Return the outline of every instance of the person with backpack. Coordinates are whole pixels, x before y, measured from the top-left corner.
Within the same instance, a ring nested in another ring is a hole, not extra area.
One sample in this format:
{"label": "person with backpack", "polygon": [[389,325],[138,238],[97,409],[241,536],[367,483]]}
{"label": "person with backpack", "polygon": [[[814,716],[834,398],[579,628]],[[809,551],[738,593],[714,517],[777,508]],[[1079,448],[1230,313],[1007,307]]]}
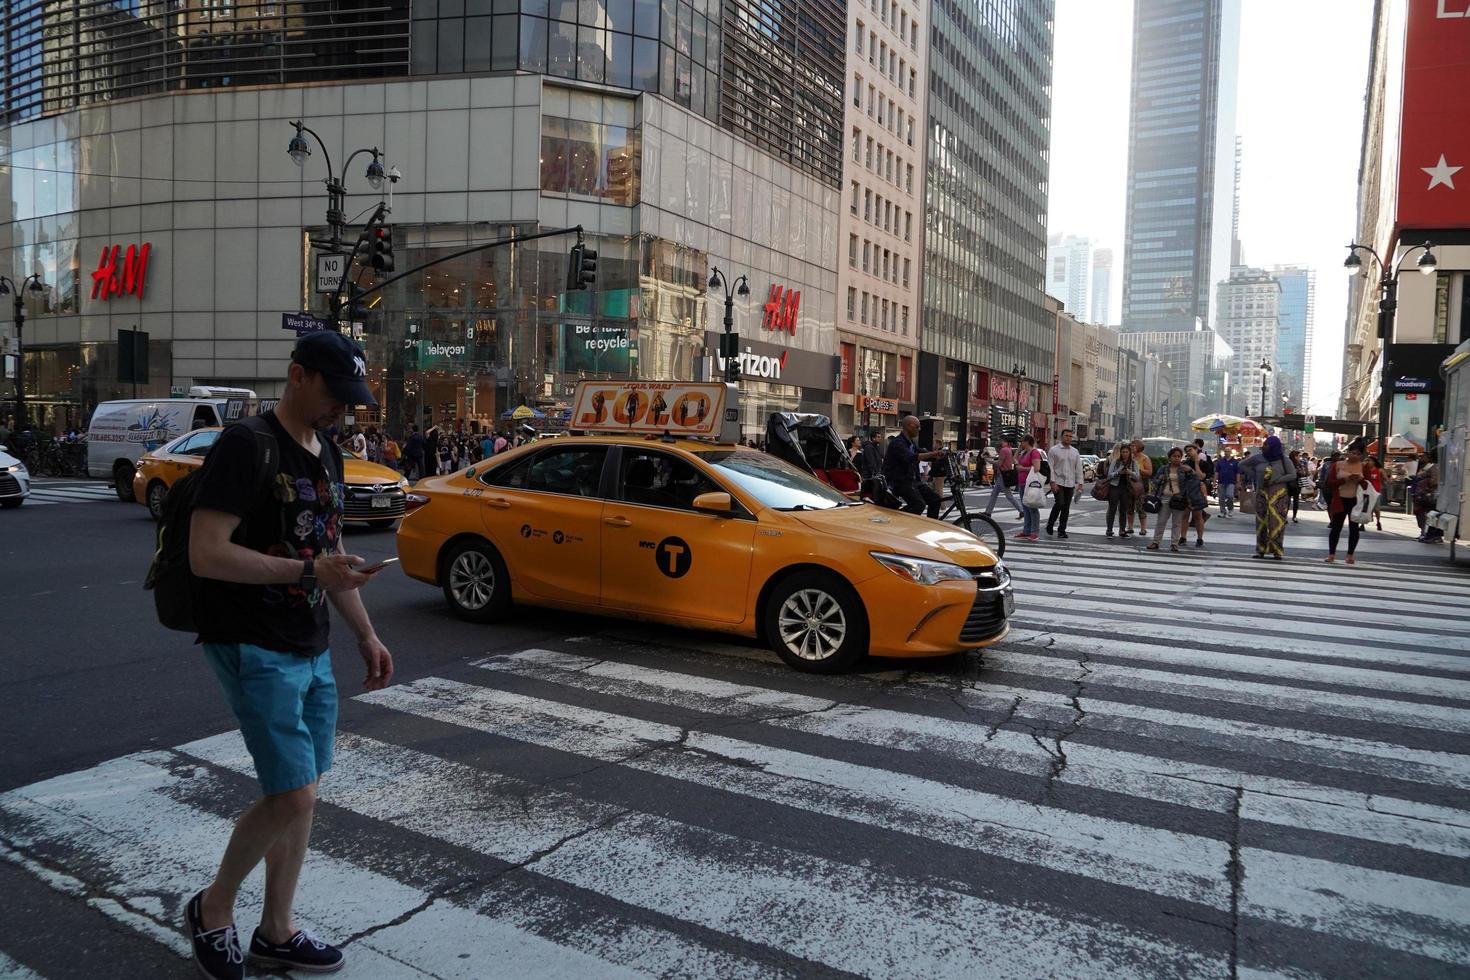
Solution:
{"label": "person with backpack", "polygon": [[203,975],[220,980],[243,978],[245,959],[233,921],[239,887],[259,863],[265,861],[265,908],[247,951],[252,961],[270,967],[329,973],[343,966],[343,952],[293,924],[292,905],[309,838],[319,780],[332,764],[338,701],[328,641],[328,598],[355,635],[369,690],[385,688],[394,673],[392,656],[375,632],[359,592],[374,576],[359,569],[363,561],[342,548],[343,478],[341,457],[324,432],[352,405],[376,404],[366,380],[365,355],[343,334],[326,331],[304,335],[295,346],[284,392],[275,410],[224,429],[200,470],[189,498],[166,511],[159,550],[187,502],[187,571],[198,581],[198,638],[239,724],[263,794],[237,821],[214,880],[186,903],[185,917],[195,959]]}

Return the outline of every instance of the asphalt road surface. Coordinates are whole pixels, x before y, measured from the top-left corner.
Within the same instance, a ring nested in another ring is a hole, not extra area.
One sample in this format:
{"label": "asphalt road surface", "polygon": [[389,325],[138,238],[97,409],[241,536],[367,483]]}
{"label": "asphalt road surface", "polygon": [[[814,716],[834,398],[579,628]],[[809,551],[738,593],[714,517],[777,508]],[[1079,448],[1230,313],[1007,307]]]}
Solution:
{"label": "asphalt road surface", "polygon": [[[1013,542],[1006,555],[1018,582],[1012,635],[982,655],[872,664],[845,678],[808,678],[740,639],[527,610],[511,625],[478,628],[450,618],[437,592],[391,571],[372,584],[366,602],[399,667],[394,687],[362,696],[359,663],[343,631],[334,659],[345,699],[336,764],[327,778],[298,905],[300,923],[346,946],[349,977],[639,976],[1456,976],[1470,968],[1470,577],[1406,537],[1403,516],[1364,538],[1359,567],[1321,565],[1323,515],[1307,512],[1289,533],[1287,563],[1251,561],[1247,519],[1211,520],[1204,548],[1146,555],[1137,539],[1103,538],[1100,505],[1085,500],[1067,541]],[[251,767],[212,679],[186,636],[159,629],[142,586],[154,530],[141,507],[62,493],[0,515],[0,845],[0,977],[190,977],[180,904],[209,879],[234,817],[255,795]],[[368,559],[393,554],[392,533],[349,532],[349,548]],[[259,910],[259,877],[243,893],[238,923],[252,930]]]}

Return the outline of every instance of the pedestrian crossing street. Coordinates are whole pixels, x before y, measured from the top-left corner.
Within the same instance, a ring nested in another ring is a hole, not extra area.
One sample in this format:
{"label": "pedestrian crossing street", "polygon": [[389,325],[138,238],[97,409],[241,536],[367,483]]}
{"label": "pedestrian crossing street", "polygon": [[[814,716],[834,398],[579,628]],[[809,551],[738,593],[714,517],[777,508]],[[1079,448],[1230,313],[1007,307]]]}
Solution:
{"label": "pedestrian crossing street", "polygon": [[[425,677],[352,699],[344,723],[297,902],[302,925],[346,944],[352,977],[1181,976],[1189,977],[1442,976],[1470,966],[1470,620],[1465,575],[1413,566],[1266,565],[1237,557],[1144,556],[1077,544],[1016,553],[1017,612],[1009,638],[978,656],[880,664],[838,679],[796,675],[753,644],[609,622],[606,632],[487,655],[455,675]],[[250,759],[235,732],[141,753],[0,795],[0,854],[184,956],[180,904],[210,878],[234,817],[255,795]],[[239,922],[252,929],[261,899],[258,875],[243,892]]]}
{"label": "pedestrian crossing street", "polygon": [[107,482],[98,481],[59,480],[36,480],[32,482],[30,495],[26,498],[25,507],[75,503],[89,503],[99,501],[118,501],[116,492]]}

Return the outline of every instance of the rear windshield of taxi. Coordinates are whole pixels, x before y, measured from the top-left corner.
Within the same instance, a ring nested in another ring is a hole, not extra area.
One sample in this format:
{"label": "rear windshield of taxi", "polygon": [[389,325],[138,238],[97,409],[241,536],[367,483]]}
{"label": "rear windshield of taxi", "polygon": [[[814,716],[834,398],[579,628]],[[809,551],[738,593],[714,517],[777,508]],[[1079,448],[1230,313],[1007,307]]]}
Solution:
{"label": "rear windshield of taxi", "polygon": [[753,450],[706,450],[694,454],[764,505],[779,510],[823,510],[854,503],[852,499],[797,468],[768,454]]}

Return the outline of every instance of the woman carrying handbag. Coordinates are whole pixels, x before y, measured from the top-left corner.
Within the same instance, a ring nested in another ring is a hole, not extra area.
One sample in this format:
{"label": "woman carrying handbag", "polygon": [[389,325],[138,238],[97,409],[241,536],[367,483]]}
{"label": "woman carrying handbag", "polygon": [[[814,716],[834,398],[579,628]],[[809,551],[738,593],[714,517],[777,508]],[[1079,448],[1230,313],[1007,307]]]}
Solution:
{"label": "woman carrying handbag", "polygon": [[1034,437],[1024,436],[1021,441],[1022,452],[1018,462],[1018,470],[1024,480],[1022,500],[1024,518],[1022,531],[1015,536],[1019,540],[1039,541],[1040,509],[1045,503],[1046,482],[1041,470],[1043,455],[1036,447]]}
{"label": "woman carrying handbag", "polygon": [[1170,450],[1167,463],[1156,472],[1151,487],[1151,498],[1158,506],[1153,540],[1146,549],[1154,552],[1160,550],[1160,541],[1166,532],[1170,534],[1170,551],[1180,551],[1174,536],[1183,536],[1191,518],[1191,501],[1203,495],[1197,472],[1183,465],[1183,450],[1177,447]]}

